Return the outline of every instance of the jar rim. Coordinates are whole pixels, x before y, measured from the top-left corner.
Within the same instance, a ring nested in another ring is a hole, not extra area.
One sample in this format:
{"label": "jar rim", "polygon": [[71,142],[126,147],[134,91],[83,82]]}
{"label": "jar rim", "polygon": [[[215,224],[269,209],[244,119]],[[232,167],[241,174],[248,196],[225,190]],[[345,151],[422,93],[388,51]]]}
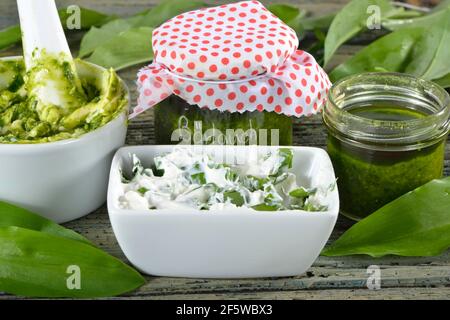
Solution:
{"label": "jar rim", "polygon": [[[373,72],[369,73],[362,73],[345,77],[334,83],[328,93],[327,103],[324,108],[323,117],[326,126],[344,138],[362,143],[392,145],[396,146],[412,144],[421,145],[436,141],[447,134],[450,126],[450,97],[446,90],[441,87],[436,83],[407,74],[391,72]],[[422,118],[402,120],[386,120],[372,119],[349,112],[349,106],[355,108],[370,105],[371,100],[373,102],[388,101],[390,105],[402,107],[406,110],[413,110],[420,107],[427,110],[426,116]]]}

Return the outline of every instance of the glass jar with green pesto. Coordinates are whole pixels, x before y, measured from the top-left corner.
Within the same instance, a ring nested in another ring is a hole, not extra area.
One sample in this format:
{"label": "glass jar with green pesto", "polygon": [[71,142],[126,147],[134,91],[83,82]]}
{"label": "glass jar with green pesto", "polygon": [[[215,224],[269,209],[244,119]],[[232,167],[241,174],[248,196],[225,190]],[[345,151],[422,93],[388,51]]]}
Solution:
{"label": "glass jar with green pesto", "polygon": [[244,145],[252,144],[267,145],[292,145],[292,120],[289,116],[265,111],[225,112],[201,108],[196,105],[191,105],[176,95],[172,95],[154,106],[155,132],[155,140],[157,144],[213,144]]}
{"label": "glass jar with green pesto", "polygon": [[328,149],[336,174],[341,203],[341,213],[355,220],[362,219],[384,205],[431,180],[442,176],[443,170],[445,146],[450,124],[450,99],[446,90],[431,82],[404,74],[390,73],[366,73],[345,78],[335,83],[329,91],[327,103],[323,113],[324,122],[328,130]]}
{"label": "glass jar with green pesto", "polygon": [[226,144],[292,145],[292,117],[310,116],[319,112],[326,99],[326,93],[331,85],[327,75],[311,55],[298,49],[299,41],[296,32],[257,1],[246,1],[183,13],[165,22],[155,29],[152,36],[153,62],[139,72],[137,81],[139,94],[137,105],[129,117],[133,117],[150,108],[154,108],[154,130],[157,144]]}

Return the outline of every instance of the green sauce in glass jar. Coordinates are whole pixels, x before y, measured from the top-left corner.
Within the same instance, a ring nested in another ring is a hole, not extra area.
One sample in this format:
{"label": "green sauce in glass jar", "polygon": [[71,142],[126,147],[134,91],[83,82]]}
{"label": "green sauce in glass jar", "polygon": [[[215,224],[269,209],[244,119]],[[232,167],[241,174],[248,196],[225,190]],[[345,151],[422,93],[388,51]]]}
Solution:
{"label": "green sauce in glass jar", "polygon": [[433,83],[407,75],[388,73],[370,73],[345,78],[335,84],[329,92],[329,98],[323,114],[324,121],[329,133],[328,138],[328,150],[336,172],[341,203],[341,213],[355,220],[363,218],[400,196],[431,180],[442,176],[446,137],[449,129],[450,99],[446,91]]}
{"label": "green sauce in glass jar", "polygon": [[188,144],[213,144],[244,145],[252,144],[265,145],[280,145],[285,146],[292,145],[292,119],[288,116],[274,112],[260,111],[246,111],[242,113],[215,110],[211,110],[194,105],[190,105],[178,96],[173,95],[154,106],[155,124],[155,134],[156,144],[177,144],[181,143]]}
{"label": "green sauce in glass jar", "polygon": [[296,32],[275,15],[267,16],[268,9],[258,2],[233,3],[232,4],[186,12],[166,21],[152,32],[153,62],[139,71],[137,84],[139,93],[137,104],[132,110],[130,119],[150,108],[154,108],[156,144],[275,145],[292,145],[292,117],[312,116],[320,112],[331,84],[325,72],[310,54],[298,48],[299,42]]}

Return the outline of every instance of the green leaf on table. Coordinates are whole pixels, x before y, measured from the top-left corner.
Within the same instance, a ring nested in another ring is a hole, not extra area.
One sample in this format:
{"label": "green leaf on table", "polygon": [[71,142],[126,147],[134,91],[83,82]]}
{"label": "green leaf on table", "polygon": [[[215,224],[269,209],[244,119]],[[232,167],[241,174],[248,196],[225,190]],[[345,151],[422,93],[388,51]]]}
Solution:
{"label": "green leaf on table", "polygon": [[[109,16],[99,12],[84,8],[80,8],[80,17],[81,29],[87,29],[93,26],[99,26],[109,21],[115,17],[113,16]],[[4,49],[21,41],[21,31],[19,25],[14,25],[0,31],[0,50]],[[67,26],[66,22],[71,14],[67,12],[67,9],[61,9],[57,12],[59,12],[60,19],[64,28]]]}
{"label": "green leaf on table", "polygon": [[4,202],[0,201],[0,227],[5,227],[14,226],[38,231],[52,235],[74,240],[90,244],[88,240],[74,231],[65,228],[57,224],[52,221],[30,211],[20,207]]}
{"label": "green leaf on table", "polygon": [[21,31],[20,26],[16,25],[7,28],[0,31],[0,50],[8,47],[17,43],[21,40]]}
{"label": "green leaf on table", "polygon": [[117,37],[121,33],[126,31],[134,27],[140,27],[140,24],[142,17],[147,15],[151,10],[145,10],[138,13],[131,17],[123,19],[116,19],[109,22],[105,24],[99,28],[93,27],[86,33],[82,39],[80,44],[79,57],[85,57],[92,53],[96,48],[100,47],[105,44]]}
{"label": "green leaf on table", "polygon": [[305,30],[310,31],[316,30],[317,29],[324,30],[329,29],[330,26],[332,22],[336,15],[336,13],[332,13],[330,14],[315,16],[307,17],[301,20],[301,22]]}
{"label": "green leaf on table", "polygon": [[113,296],[133,290],[145,283],[144,278],[135,270],[119,260],[92,246],[84,243],[32,230],[16,227],[0,227],[0,291],[12,294],[30,297],[63,297],[86,298]]}
{"label": "green leaf on table", "polygon": [[[108,15],[100,12],[85,8],[80,8],[80,26],[83,31],[90,28],[93,26],[100,26],[117,17],[113,15]],[[66,29],[72,17],[76,12],[70,9],[72,8],[70,7],[58,10],[59,16],[64,29]]]}
{"label": "green leaf on table", "polygon": [[285,4],[272,4],[268,5],[267,9],[279,18],[284,22],[286,23],[293,20],[297,18],[301,12],[299,8],[291,5]]}
{"label": "green leaf on table", "polygon": [[438,255],[450,247],[450,177],[434,180],[396,199],[354,225],[321,253],[326,256],[341,256],[359,254],[365,254],[374,257],[380,257],[386,255],[415,256],[431,256]]}
{"label": "green leaf on table", "polygon": [[375,41],[355,54],[354,56],[333,70],[330,75],[333,82],[345,76],[363,72],[375,72],[379,71],[412,73],[410,74],[430,80],[441,78],[450,73],[450,61],[448,58],[450,55],[450,8],[441,12],[439,19],[435,19],[432,25],[401,28]]}
{"label": "green leaf on table", "polygon": [[266,8],[279,18],[296,32],[300,39],[303,35],[304,27],[303,29],[302,18],[305,16],[306,12],[301,10],[297,7],[291,5],[285,4],[271,4]]}
{"label": "green leaf on table", "polygon": [[424,32],[420,42],[418,42],[414,48],[413,54],[411,58],[413,62],[408,65],[405,71],[412,74],[418,75],[426,79],[436,79],[444,76],[450,72],[450,7],[445,10],[443,10],[441,15],[434,20],[433,24],[429,26],[424,26]]}
{"label": "green leaf on table", "polygon": [[78,55],[80,58],[85,57],[90,54],[96,49],[114,39],[121,33],[131,28],[130,23],[123,19],[116,19],[106,24],[100,28],[93,27],[88,31],[82,39],[80,45],[80,49]]}
{"label": "green leaf on table", "polygon": [[412,51],[416,43],[420,38],[423,31],[421,28],[411,29],[409,28],[396,31],[381,38],[372,43],[361,50],[348,60],[334,69],[329,75],[332,82],[349,75],[365,72],[390,71],[404,72],[409,62]]}
{"label": "green leaf on table", "polygon": [[450,0],[442,0],[433,8],[432,8],[431,12],[436,12],[441,10],[446,9],[450,7]]}
{"label": "green leaf on table", "polygon": [[114,68],[116,71],[133,65],[150,61],[153,57],[151,42],[151,38],[153,29],[146,27],[141,27],[139,28],[134,28],[121,33],[111,41],[95,49],[94,53],[88,58],[86,60],[92,63],[108,68]]}
{"label": "green leaf on table", "polygon": [[188,1],[184,0],[164,0],[150,10],[147,14],[143,15],[139,20],[134,22],[134,26],[156,27],[173,17],[185,12],[208,6],[204,1],[192,0]]}
{"label": "green leaf on table", "polygon": [[445,76],[441,78],[433,80],[435,82],[444,88],[450,88],[450,73]]}
{"label": "green leaf on table", "polygon": [[353,0],[340,11],[338,13],[331,23],[325,42],[325,52],[324,61],[326,65],[339,47],[344,43],[362,31],[366,29],[369,21],[377,22],[371,15],[375,14],[370,8],[378,8],[381,20],[392,15],[395,15],[399,10],[392,5],[388,0]]}
{"label": "green leaf on table", "polygon": [[393,31],[406,27],[428,27],[433,25],[437,20],[441,20],[443,16],[447,15],[445,11],[450,7],[450,5],[441,8],[428,14],[417,17],[405,18],[399,19],[396,17],[392,17],[382,20],[382,26],[388,30]]}
{"label": "green leaf on table", "polygon": [[[87,60],[101,65],[105,67],[112,67],[118,70],[132,65],[149,61],[154,57],[151,48],[151,34],[153,29],[172,17],[187,11],[196,9],[207,5],[203,2],[199,1],[171,0],[162,2],[150,10],[146,10],[126,19],[116,19],[104,25],[100,28],[92,28],[83,38],[80,45],[79,57],[86,57],[91,55]],[[119,49],[124,49],[125,53],[121,54]],[[134,46],[136,50],[132,50]]]}

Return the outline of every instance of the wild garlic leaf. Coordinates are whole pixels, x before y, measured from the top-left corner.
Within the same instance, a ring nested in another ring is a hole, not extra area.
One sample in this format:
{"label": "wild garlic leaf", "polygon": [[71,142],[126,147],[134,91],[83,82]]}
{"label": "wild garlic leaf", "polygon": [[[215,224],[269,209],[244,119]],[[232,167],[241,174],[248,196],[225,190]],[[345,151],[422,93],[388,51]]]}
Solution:
{"label": "wild garlic leaf", "polygon": [[445,10],[443,10],[440,16],[436,18],[432,25],[424,26],[424,32],[421,38],[417,43],[412,53],[411,61],[405,71],[430,80],[441,78],[450,72],[450,63],[449,59],[450,55],[450,7]]}
{"label": "wild garlic leaf", "polygon": [[325,48],[324,63],[326,66],[338,48],[344,43],[362,31],[367,29],[367,25],[368,21],[377,22],[371,16],[375,11],[370,11],[370,7],[374,10],[379,10],[382,19],[395,15],[398,11],[388,0],[352,0],[340,11],[338,13],[331,24],[325,42]]}
{"label": "wild garlic leaf", "polygon": [[321,30],[328,30],[332,22],[336,15],[336,13],[332,13],[330,14],[329,14],[314,16],[303,18],[301,21],[302,24],[304,29],[308,31],[313,31],[318,29]]}
{"label": "wild garlic leaf", "polygon": [[333,82],[349,75],[365,72],[377,72],[381,71],[404,72],[410,61],[411,54],[414,47],[419,40],[424,31],[420,28],[404,28],[387,35],[375,41],[358,52],[352,57],[337,67],[329,74],[330,78]]}
{"label": "wild garlic leaf", "polygon": [[42,232],[52,235],[70,239],[86,243],[91,244],[88,240],[79,234],[69,229],[67,229],[37,214],[25,209],[6,202],[0,201],[0,227],[8,227],[12,226],[19,227]]}
{"label": "wild garlic leaf", "polygon": [[288,24],[289,21],[292,21],[298,18],[300,14],[304,15],[305,13],[306,12],[302,11],[297,7],[287,4],[282,4],[284,3],[278,4],[279,3],[275,4],[271,4],[266,8],[270,11],[284,22]]}
{"label": "wild garlic leaf", "polygon": [[[86,30],[94,26],[100,26],[118,17],[115,15],[109,15],[93,10],[86,8],[80,7],[80,26],[82,30]],[[58,9],[59,16],[63,26],[63,28],[67,29],[68,23],[73,15],[73,11],[64,8],[59,10]]]}
{"label": "wild garlic leaf", "polygon": [[382,21],[382,26],[390,31],[394,31],[404,27],[431,27],[436,21],[441,19],[441,16],[445,14],[445,10],[450,9],[450,1],[446,0],[448,1],[443,1],[438,5],[433,8],[430,13],[416,17],[408,17],[401,19],[394,17],[389,18]]}
{"label": "wild garlic leaf", "polygon": [[354,225],[337,240],[324,250],[322,254],[328,256],[342,256],[358,254],[363,254],[378,257],[386,255],[415,256],[432,256],[440,254],[450,247],[450,176],[442,179],[436,179],[394,200]]}
{"label": "wild garlic leaf", "polygon": [[271,4],[266,8],[270,11],[295,31],[300,39],[304,37],[304,28],[302,23],[302,19],[303,19],[306,13],[305,11],[301,10],[297,7],[291,5],[285,4]]}
{"label": "wild garlic leaf", "polygon": [[97,48],[102,46],[112,40],[116,37],[121,33],[126,31],[134,27],[140,27],[139,22],[143,16],[144,16],[151,10],[145,10],[140,12],[129,18],[117,19],[111,21],[98,28],[97,27],[93,27],[86,33],[82,39],[80,44],[79,57],[85,57],[92,53]]}
{"label": "wild garlic leaf", "polygon": [[[81,18],[81,29],[85,30],[93,26],[98,26],[102,25],[115,18],[115,16],[108,15],[92,10],[84,8],[80,8]],[[14,25],[0,31],[0,50],[4,49],[21,41],[21,31],[19,25]],[[63,27],[67,29],[67,25],[66,21],[70,14],[68,13],[66,8],[58,10],[59,14]]]}
{"label": "wild garlic leaf", "polygon": [[118,34],[129,29],[131,27],[127,21],[123,19],[116,19],[106,24],[100,28],[93,27],[90,31],[86,33],[82,40],[80,45],[80,49],[78,55],[81,58],[85,57],[93,52],[97,48],[107,43],[113,39],[118,36]]}
{"label": "wild garlic leaf", "polygon": [[445,9],[450,8],[450,0],[441,0],[431,11],[432,13],[440,11]]}
{"label": "wild garlic leaf", "polygon": [[450,73],[447,74],[447,75],[441,78],[434,80],[434,82],[435,82],[444,88],[450,88]]}
{"label": "wild garlic leaf", "polygon": [[[85,57],[92,54],[88,60],[106,67],[111,67],[117,70],[136,64],[149,61],[153,58],[153,54],[151,46],[151,37],[153,29],[172,17],[187,11],[193,10],[206,5],[204,2],[198,1],[172,0],[166,0],[151,9],[141,12],[130,18],[126,19],[119,19],[111,22],[100,28],[92,28],[83,38],[80,47],[80,56]],[[121,48],[126,52],[121,54]]]}
{"label": "wild garlic leaf", "polygon": [[[52,297],[63,297],[86,298],[114,296],[133,290],[145,283],[145,279],[135,270],[116,258],[86,243],[38,231],[17,227],[0,227],[0,291],[22,296],[47,298]],[[73,272],[77,269],[67,269],[71,266],[77,266],[81,272],[81,285],[79,289],[73,290],[68,284],[68,270]]]}
{"label": "wild garlic leaf", "polygon": [[434,21],[432,25],[426,25],[401,28],[375,41],[355,54],[354,56],[333,70],[330,74],[331,81],[335,81],[345,76],[363,72],[403,72],[412,74],[430,80],[438,79],[446,76],[450,71],[450,61],[448,58],[450,55],[450,8],[440,12],[439,18]]}
{"label": "wild garlic leaf", "polygon": [[21,41],[21,31],[20,26],[16,25],[7,28],[0,31],[0,50],[4,49]]}
{"label": "wild garlic leaf", "polygon": [[137,20],[133,22],[135,26],[151,27],[153,28],[158,26],[168,20],[182,13],[194,10],[199,8],[209,6],[204,1],[192,0],[188,1],[184,0],[163,0],[165,1],[160,1],[158,5],[154,6],[151,10],[144,14]]}
{"label": "wild garlic leaf", "polygon": [[116,71],[133,65],[150,61],[153,57],[151,43],[152,28],[145,27],[141,27],[128,30],[120,34],[111,41],[95,49],[94,53],[88,58],[86,60],[92,63],[100,65],[106,68],[114,68]]}

